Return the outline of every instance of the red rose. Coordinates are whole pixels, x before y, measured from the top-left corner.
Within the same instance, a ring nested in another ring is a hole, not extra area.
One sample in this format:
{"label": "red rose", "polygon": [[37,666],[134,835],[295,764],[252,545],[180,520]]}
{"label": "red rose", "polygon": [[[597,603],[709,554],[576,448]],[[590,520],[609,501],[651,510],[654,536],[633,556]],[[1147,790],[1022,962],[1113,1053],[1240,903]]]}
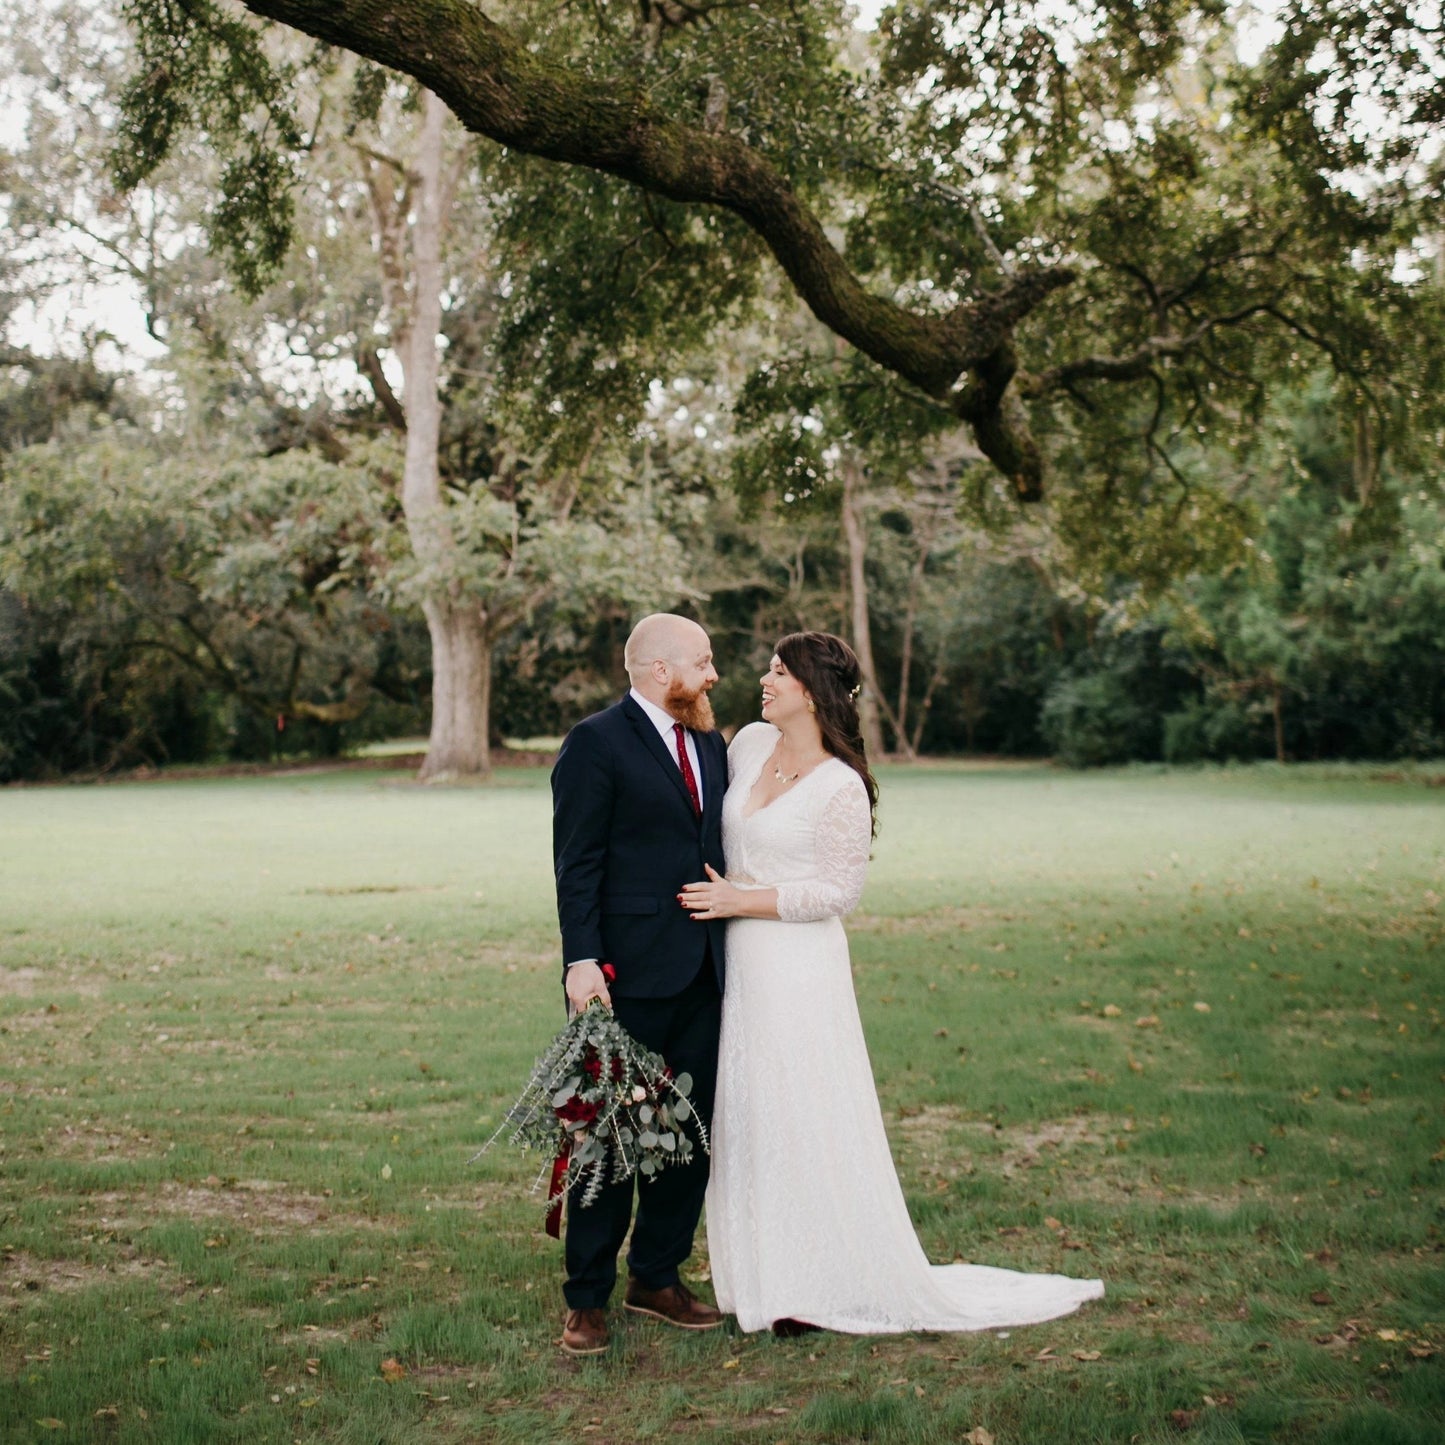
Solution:
{"label": "red rose", "polygon": [[623,1063],[620,1057],[614,1056],[611,1061],[611,1078],[613,1082],[621,1082],[624,1075]]}
{"label": "red rose", "polygon": [[589,1049],[584,1059],[583,1064],[584,1071],[595,1081],[600,1079],[602,1070],[600,1059],[593,1050]]}
{"label": "red rose", "polygon": [[555,1111],[560,1119],[574,1125],[588,1125],[596,1119],[600,1107],[595,1103],[584,1101],[575,1095]]}

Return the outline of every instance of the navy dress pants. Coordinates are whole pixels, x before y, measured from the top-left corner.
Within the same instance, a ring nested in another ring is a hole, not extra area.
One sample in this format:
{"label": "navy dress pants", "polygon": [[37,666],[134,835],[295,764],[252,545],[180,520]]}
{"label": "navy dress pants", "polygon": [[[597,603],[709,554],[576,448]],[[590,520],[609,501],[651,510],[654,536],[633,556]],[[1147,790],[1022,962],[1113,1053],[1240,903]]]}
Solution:
{"label": "navy dress pants", "polygon": [[[689,1164],[665,1168],[650,1179],[642,1176],[605,1185],[593,1203],[583,1206],[578,1185],[569,1194],[565,1238],[565,1300],[572,1309],[605,1307],[616,1281],[617,1259],[632,1220],[634,1195],[638,1204],[627,1259],[629,1271],[647,1289],[662,1289],[679,1283],[678,1268],[691,1252],[707,1188],[709,1159],[694,1139],[693,1157]],[[680,994],[665,998],[613,998],[613,1015],[639,1043],[661,1055],[675,1077],[687,1072],[694,1081],[690,1099],[705,1123],[710,1126],[716,1086],[722,999],[710,956]]]}

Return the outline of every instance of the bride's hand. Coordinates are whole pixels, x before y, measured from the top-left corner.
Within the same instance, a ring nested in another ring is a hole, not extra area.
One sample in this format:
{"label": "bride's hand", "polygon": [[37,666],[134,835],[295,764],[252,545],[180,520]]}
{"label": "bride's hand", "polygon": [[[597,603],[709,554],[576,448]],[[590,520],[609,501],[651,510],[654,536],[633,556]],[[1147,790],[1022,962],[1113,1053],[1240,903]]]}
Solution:
{"label": "bride's hand", "polygon": [[701,920],[719,919],[740,916],[745,898],[744,892],[721,876],[710,865],[704,864],[709,881],[685,884],[677,898],[693,918]]}

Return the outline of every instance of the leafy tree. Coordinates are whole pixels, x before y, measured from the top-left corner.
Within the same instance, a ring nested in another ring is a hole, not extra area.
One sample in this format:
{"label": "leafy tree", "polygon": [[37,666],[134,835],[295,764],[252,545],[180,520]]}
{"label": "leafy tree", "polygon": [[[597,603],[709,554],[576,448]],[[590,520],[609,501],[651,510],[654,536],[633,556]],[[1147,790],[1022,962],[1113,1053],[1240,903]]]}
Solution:
{"label": "leafy tree", "polygon": [[[398,540],[381,478],[396,472],[396,458],[381,447],[340,467],[302,449],[268,459],[182,448],[128,426],[103,421],[92,429],[74,425],[54,441],[11,454],[0,490],[0,580],[10,619],[12,689],[29,695],[12,720],[9,771],[51,763],[97,767],[226,750],[225,727],[267,738],[276,724],[319,724],[313,746],[363,715],[375,691],[413,708],[422,667],[412,637],[386,610],[377,588],[394,563]],[[50,713],[56,692],[19,679],[14,657],[28,630],[40,670],[52,673],[68,706],[105,715],[106,725],[47,751],[29,733]]]}
{"label": "leafy tree", "polygon": [[[965,423],[1018,499],[1042,496],[1047,465],[1074,501],[1071,534],[1127,566],[1130,547],[1110,547],[1112,525],[1136,511],[1150,514],[1154,534],[1205,538],[1208,527],[1178,528],[1179,503],[1207,486],[1184,465],[1202,433],[1242,438],[1261,394],[1307,350],[1324,356],[1386,435],[1416,406],[1423,361],[1407,327],[1423,286],[1397,271],[1402,248],[1433,245],[1425,221],[1432,182],[1370,153],[1363,182],[1351,172],[1350,115],[1310,82],[1324,9],[1292,11],[1283,37],[1253,66],[1234,59],[1229,16],[1219,0],[1169,6],[1109,0],[1059,12],[1021,0],[990,9],[954,0],[906,0],[884,14],[876,47],[861,43],[839,7],[560,5],[495,21],[467,0],[422,0],[400,12],[361,0],[252,0],[245,9],[419,79],[473,131],[501,145],[519,197],[514,219],[530,250],[519,332],[557,391],[574,398],[599,380],[590,355],[623,375],[641,376],[634,352],[685,327],[701,336],[753,297],[759,258],[769,253],[822,324],[857,350],[858,377],[878,389],[902,382],[936,429]],[[128,0],[142,49],[127,113],[137,176],[197,120],[216,125],[237,147],[225,201],[229,241],[261,259],[284,245],[289,172],[302,164],[287,71],[270,62],[264,35],[214,0]],[[1414,124],[1392,89],[1368,3],[1338,8],[1359,36],[1342,57],[1363,76],[1380,73],[1374,96],[1388,117]],[[1300,144],[1286,93],[1302,100],[1314,149]]]}

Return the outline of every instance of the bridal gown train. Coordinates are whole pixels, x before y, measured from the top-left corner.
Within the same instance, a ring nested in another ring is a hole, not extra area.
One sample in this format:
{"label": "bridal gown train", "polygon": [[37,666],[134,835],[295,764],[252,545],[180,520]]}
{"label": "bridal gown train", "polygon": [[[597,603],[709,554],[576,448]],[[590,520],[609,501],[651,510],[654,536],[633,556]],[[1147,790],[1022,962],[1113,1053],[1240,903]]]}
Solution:
{"label": "bridal gown train", "polygon": [[967,1331],[1039,1322],[1063,1315],[1104,1294],[1102,1282],[963,1264],[932,1266],[918,1243],[894,1167],[861,1026],[842,921],[861,895],[870,845],[870,807],[860,777],[843,762],[830,758],[772,803],[747,815],[748,798],[778,735],[770,723],[755,723],[741,730],[730,747],[730,785],[724,801],[723,830],[729,877],[743,885],[777,886],[779,920],[734,919],[728,923],[726,981],[706,1216],[712,1278],[719,1306],[750,1331],[789,1317],[841,1332]]}

